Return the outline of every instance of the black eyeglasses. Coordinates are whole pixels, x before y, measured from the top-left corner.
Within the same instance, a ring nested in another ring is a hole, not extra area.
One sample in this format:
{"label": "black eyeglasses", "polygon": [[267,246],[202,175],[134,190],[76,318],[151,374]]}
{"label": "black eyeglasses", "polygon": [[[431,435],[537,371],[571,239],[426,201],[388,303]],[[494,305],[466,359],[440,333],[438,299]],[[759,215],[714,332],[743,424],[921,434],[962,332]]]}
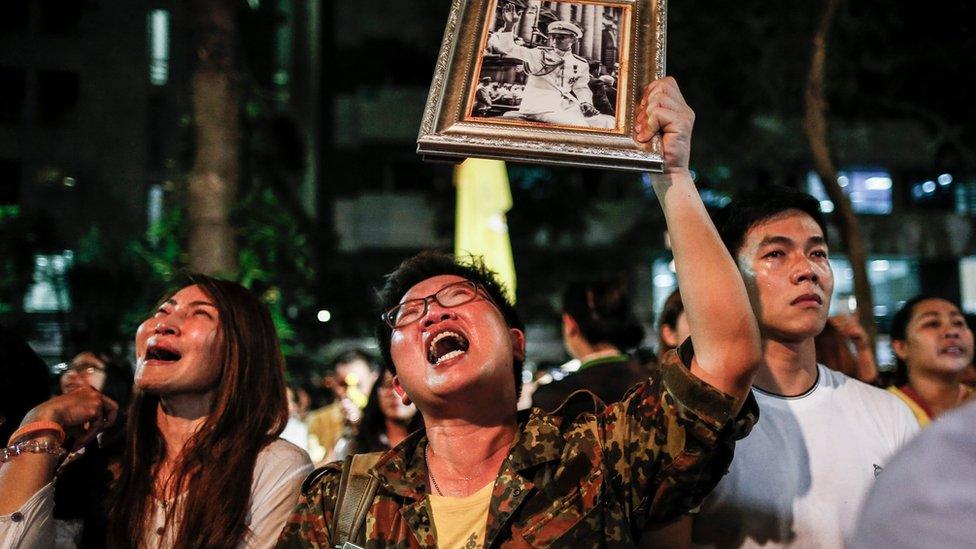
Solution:
{"label": "black eyeglasses", "polygon": [[420,319],[427,313],[430,301],[434,299],[441,307],[452,308],[474,301],[481,292],[494,306],[494,302],[481,286],[471,281],[463,280],[446,285],[434,293],[426,297],[408,300],[390,309],[382,315],[382,319],[393,329],[402,328]]}

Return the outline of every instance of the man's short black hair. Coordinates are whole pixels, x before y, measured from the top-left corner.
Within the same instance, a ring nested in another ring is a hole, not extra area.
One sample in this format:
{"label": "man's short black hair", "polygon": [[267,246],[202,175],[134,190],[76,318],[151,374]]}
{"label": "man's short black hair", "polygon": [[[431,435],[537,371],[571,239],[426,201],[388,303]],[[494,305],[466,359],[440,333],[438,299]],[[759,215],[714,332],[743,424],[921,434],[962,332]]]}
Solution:
{"label": "man's short black hair", "polygon": [[644,335],[644,330],[633,312],[629,287],[625,279],[619,276],[604,276],[571,283],[563,293],[563,312],[572,317],[577,324],[584,339],[591,344],[609,343],[622,351],[627,351],[639,345]]}
{"label": "man's short black hair", "polygon": [[734,198],[731,202],[715,213],[713,219],[720,236],[733,258],[736,258],[748,231],[757,224],[770,219],[788,210],[798,210],[810,216],[822,230],[825,240],[828,236],[825,218],[821,210],[819,201],[811,195],[789,188],[777,186],[771,186],[755,191],[744,193]]}
{"label": "man's short black hair", "polygon": [[[435,251],[424,251],[402,262],[395,271],[387,275],[385,284],[380,292],[381,314],[396,306],[409,289],[420,282],[436,276],[445,275],[455,275],[480,285],[484,289],[501,312],[509,328],[515,328],[524,332],[524,325],[511,302],[507,298],[504,286],[498,281],[496,273],[487,268],[481,258],[472,256],[461,262],[451,255]],[[392,331],[383,319],[379,318],[376,325],[376,337],[379,344],[386,369],[392,373],[396,374],[390,350]],[[521,392],[523,360],[516,359],[513,366],[517,396]]]}

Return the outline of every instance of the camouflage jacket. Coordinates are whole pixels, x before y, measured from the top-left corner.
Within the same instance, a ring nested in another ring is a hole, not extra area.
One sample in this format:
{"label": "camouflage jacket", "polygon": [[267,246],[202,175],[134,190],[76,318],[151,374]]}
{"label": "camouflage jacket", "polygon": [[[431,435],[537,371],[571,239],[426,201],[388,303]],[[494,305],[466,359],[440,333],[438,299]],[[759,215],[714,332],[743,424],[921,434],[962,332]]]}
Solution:
{"label": "camouflage jacket", "polygon": [[[668,521],[697,506],[727,471],[735,441],[748,433],[760,413],[751,395],[737,418],[732,417],[733,399],[700,381],[671,352],[659,369],[660,374],[633,388],[622,401],[572,420],[558,414],[548,415],[536,408],[520,416],[521,436],[502,465],[492,495],[483,547],[633,547],[645,525]],[[366,547],[437,547],[437,537],[427,495],[427,475],[424,452],[428,440],[421,430],[381,457],[372,470],[380,477],[380,485],[366,521]],[[341,470],[331,465],[313,474],[279,540],[279,547],[331,547],[332,516]]]}

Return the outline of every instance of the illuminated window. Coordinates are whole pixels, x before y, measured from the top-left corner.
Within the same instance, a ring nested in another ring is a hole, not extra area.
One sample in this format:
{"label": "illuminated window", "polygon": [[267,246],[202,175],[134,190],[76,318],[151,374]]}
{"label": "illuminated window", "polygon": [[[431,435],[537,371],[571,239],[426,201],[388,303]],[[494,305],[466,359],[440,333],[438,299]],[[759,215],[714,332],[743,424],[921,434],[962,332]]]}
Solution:
{"label": "illuminated window", "polygon": [[960,259],[960,275],[961,305],[964,311],[968,313],[976,313],[976,257],[971,256]]}
{"label": "illuminated window", "polygon": [[168,82],[170,45],[169,35],[170,23],[170,15],[167,10],[157,9],[150,11],[148,18],[148,38],[149,72],[150,81],[153,85],[162,86]]}
{"label": "illuminated window", "polygon": [[966,189],[956,183],[953,176],[948,173],[921,175],[909,186],[909,203],[913,208],[923,210],[952,211],[958,203],[957,191]]}
{"label": "illuminated window", "polygon": [[[889,214],[892,210],[892,180],[890,174],[882,169],[854,169],[838,172],[838,183],[848,197],[855,213],[866,214]],[[832,212],[835,207],[827,194],[823,184],[818,175],[811,171],[807,177],[808,192],[820,201],[822,210],[826,213]]]}
{"label": "illuminated window", "polygon": [[953,181],[955,200],[955,209],[957,213],[972,215],[976,214],[976,180],[971,179],[966,181]]}
{"label": "illuminated window", "polygon": [[69,311],[72,307],[67,285],[66,275],[73,262],[73,251],[67,250],[59,254],[35,254],[34,263],[33,281],[24,298],[24,310],[31,313]]}
{"label": "illuminated window", "polygon": [[[886,256],[870,256],[868,263],[868,276],[874,302],[874,317],[880,325],[884,325],[906,301],[920,292],[918,265],[915,261],[902,258]],[[846,257],[835,255],[829,260],[834,274],[834,289],[830,310],[831,315],[850,313],[858,308],[853,289],[853,271]]]}
{"label": "illuminated window", "polygon": [[674,269],[674,263],[670,256],[664,256],[652,261],[653,306],[655,322],[660,314],[665,302],[670,295],[677,287],[677,281]]}

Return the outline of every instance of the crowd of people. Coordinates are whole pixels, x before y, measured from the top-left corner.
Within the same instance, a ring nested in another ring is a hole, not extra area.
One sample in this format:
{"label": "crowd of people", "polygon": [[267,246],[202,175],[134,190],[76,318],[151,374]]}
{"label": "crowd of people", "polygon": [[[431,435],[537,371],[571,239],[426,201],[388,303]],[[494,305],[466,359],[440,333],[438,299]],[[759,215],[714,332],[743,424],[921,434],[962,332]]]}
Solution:
{"label": "crowd of people", "polygon": [[935,295],[910,299],[894,317],[890,345],[899,362],[894,386],[883,390],[868,336],[852,315],[827,318],[833,287],[825,220],[817,200],[797,191],[773,188],[740,196],[712,216],[705,210],[688,169],[694,115],[671,78],[645,88],[634,131],[639,141],[662,135],[665,171],[651,176],[668,226],[679,289],[667,299],[658,321],[659,353],[637,353],[645,334],[634,313],[629,282],[615,274],[574,283],[563,293],[561,322],[564,345],[579,365],[559,381],[531,384],[532,407],[520,411],[526,346],[526,328],[496,276],[480,262],[427,251],[406,260],[385,279],[375,334],[381,357],[351,349],[336,358],[322,384],[334,398],[322,406],[303,387],[286,385],[283,362],[271,317],[260,300],[239,284],[196,274],[167,295],[135,333],[135,370],[109,353],[85,350],[63,366],[58,395],[22,398],[37,363],[22,346],[9,345],[20,385],[2,400],[6,445],[0,452],[0,547],[376,547],[929,547],[963,547],[972,543],[975,483],[972,393],[973,332],[956,304]]}

